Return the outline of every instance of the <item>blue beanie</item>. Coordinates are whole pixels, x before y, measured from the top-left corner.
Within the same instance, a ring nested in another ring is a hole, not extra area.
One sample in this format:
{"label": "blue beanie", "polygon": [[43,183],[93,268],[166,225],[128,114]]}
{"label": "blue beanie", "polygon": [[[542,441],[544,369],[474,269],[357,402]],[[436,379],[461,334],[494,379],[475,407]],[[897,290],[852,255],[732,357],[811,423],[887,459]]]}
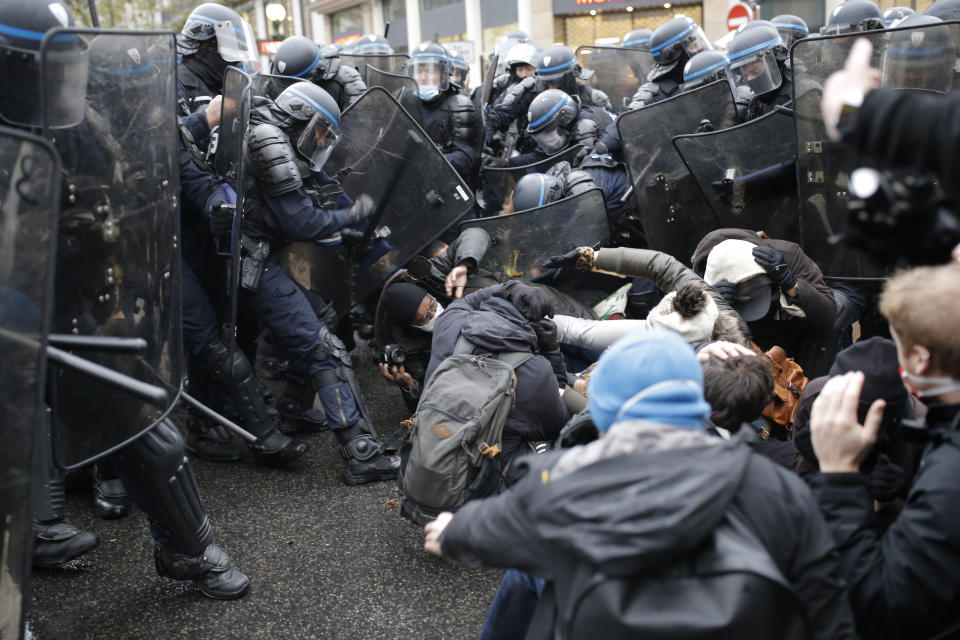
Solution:
{"label": "blue beanie", "polygon": [[604,352],[590,378],[589,385],[588,410],[599,431],[606,432],[614,422],[633,419],[643,419],[688,429],[701,429],[710,412],[710,405],[704,400],[702,368],[691,347],[676,333],[662,330],[647,330],[620,339]]}

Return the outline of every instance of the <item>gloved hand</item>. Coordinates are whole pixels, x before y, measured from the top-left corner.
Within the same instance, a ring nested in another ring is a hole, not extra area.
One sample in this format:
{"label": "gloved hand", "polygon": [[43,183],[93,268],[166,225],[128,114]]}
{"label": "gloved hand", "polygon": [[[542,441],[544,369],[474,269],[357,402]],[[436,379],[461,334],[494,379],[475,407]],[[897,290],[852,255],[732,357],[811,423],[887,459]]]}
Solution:
{"label": "gloved hand", "polygon": [[732,306],[733,306],[736,300],[736,285],[726,280],[721,280],[711,286]]}
{"label": "gloved hand", "polygon": [[220,183],[206,201],[204,211],[207,217],[210,230],[216,236],[225,235],[231,232],[236,211],[237,194],[228,183]]}
{"label": "gloved hand", "polygon": [[771,247],[761,246],[756,246],[753,250],[753,256],[755,261],[764,269],[771,280],[781,291],[786,292],[794,288],[797,284],[797,279],[785,262],[784,256],[782,252]]}
{"label": "gloved hand", "polygon": [[357,224],[367,220],[373,216],[377,209],[377,204],[375,200],[367,194],[361,194],[355,199],[354,204],[350,210],[351,220],[351,224]]}
{"label": "gloved hand", "polygon": [[547,269],[556,268],[554,269],[571,268],[579,270],[592,270],[596,265],[596,255],[591,247],[586,246],[574,249],[565,254],[551,257],[541,266]]}
{"label": "gloved hand", "polygon": [[515,280],[512,280],[501,286],[501,291],[495,295],[508,300],[529,322],[536,322],[541,320],[545,317],[551,317],[555,314],[552,303],[545,291],[541,288],[531,286]]}
{"label": "gloved hand", "polygon": [[484,169],[491,168],[501,168],[509,166],[509,159],[491,155],[484,155],[482,158],[482,166]]}
{"label": "gloved hand", "polygon": [[531,324],[537,336],[540,354],[547,358],[550,363],[560,388],[567,386],[567,369],[559,345],[556,324],[551,320],[544,318]]}
{"label": "gloved hand", "polygon": [[604,155],[610,153],[610,152],[606,144],[601,141],[597,141],[593,147],[590,153],[600,155]]}

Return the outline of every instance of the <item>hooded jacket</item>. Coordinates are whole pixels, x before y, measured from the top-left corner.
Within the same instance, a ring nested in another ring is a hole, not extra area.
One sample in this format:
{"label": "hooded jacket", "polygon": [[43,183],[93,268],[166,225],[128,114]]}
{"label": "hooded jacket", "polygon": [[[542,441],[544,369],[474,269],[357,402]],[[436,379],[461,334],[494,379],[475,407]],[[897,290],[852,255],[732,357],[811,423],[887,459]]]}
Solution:
{"label": "hooded jacket", "polygon": [[[425,379],[429,380],[436,367],[453,352],[461,334],[477,346],[476,352],[494,354],[512,351],[536,353],[538,346],[536,334],[530,325],[510,302],[494,295],[501,290],[501,286],[492,286],[474,292],[454,302],[438,316],[434,330],[431,356]],[[570,416],[559,395],[558,385],[549,361],[543,356],[535,355],[516,369],[517,382],[514,402],[504,426],[502,448],[507,461],[522,441],[554,441]]]}
{"label": "hooded jacket", "polygon": [[[854,638],[852,617],[837,566],[837,554],[828,531],[802,481],[741,444],[709,437],[705,434],[640,420],[615,423],[604,438],[583,446],[542,456],[527,456],[519,465],[530,468],[526,475],[504,495],[468,503],[459,510],[439,540],[445,557],[464,564],[517,568],[548,580],[527,637],[607,638],[621,621],[603,620],[576,601],[588,582],[598,575],[615,579],[647,574],[679,564],[695,552],[731,512],[747,525],[793,588],[807,624],[786,628],[789,610],[757,609],[758,622],[781,627],[778,637]],[[703,637],[723,637],[710,631]]]}

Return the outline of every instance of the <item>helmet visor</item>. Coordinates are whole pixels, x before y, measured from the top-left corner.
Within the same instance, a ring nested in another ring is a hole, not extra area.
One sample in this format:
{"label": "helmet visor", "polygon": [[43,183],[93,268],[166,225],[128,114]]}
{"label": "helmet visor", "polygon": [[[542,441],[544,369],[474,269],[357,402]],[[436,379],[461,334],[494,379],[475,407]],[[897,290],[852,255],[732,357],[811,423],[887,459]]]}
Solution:
{"label": "helmet visor", "polygon": [[775,90],[781,86],[782,80],[775,54],[771,48],[739,56],[736,61],[731,61],[729,76],[734,95],[743,95],[737,88],[748,88],[754,95],[761,95]]}
{"label": "helmet visor", "polygon": [[234,24],[229,21],[215,23],[214,30],[217,40],[220,56],[226,61],[240,63],[239,68],[248,73],[254,73],[259,71],[259,60],[256,48],[256,42],[251,25],[244,20],[239,24]]}
{"label": "helmet visor", "polygon": [[341,134],[339,127],[332,121],[330,116],[319,109],[309,121],[300,135],[297,144],[297,150],[308,162],[312,171],[320,171],[339,141]]}
{"label": "helmet visor", "polygon": [[683,41],[683,45],[689,57],[704,51],[708,51],[713,49],[712,44],[706,36],[701,27],[697,27],[684,36]]}
{"label": "helmet visor", "polygon": [[950,48],[946,47],[926,50],[918,49],[907,49],[892,41],[884,53],[882,68],[882,86],[899,89],[921,89],[946,93],[951,89],[953,74],[954,57]]}
{"label": "helmet visor", "polygon": [[532,134],[538,145],[541,149],[549,155],[555,154],[561,151],[566,145],[566,137],[559,129],[556,125],[551,125]]}
{"label": "helmet visor", "polygon": [[414,57],[407,61],[407,71],[409,76],[414,79],[418,86],[423,88],[430,87],[435,87],[440,91],[445,91],[449,86],[449,81],[443,61],[435,57]]}

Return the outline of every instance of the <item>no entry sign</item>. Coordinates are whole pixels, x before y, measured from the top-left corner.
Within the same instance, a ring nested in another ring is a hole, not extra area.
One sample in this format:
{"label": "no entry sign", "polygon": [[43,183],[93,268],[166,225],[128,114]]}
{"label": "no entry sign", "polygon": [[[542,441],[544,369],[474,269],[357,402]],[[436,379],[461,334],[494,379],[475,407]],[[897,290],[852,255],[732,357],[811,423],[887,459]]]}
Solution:
{"label": "no entry sign", "polygon": [[754,18],[752,10],[748,4],[738,2],[732,5],[728,13],[727,20],[727,27],[729,31],[734,31],[743,24],[745,24]]}

